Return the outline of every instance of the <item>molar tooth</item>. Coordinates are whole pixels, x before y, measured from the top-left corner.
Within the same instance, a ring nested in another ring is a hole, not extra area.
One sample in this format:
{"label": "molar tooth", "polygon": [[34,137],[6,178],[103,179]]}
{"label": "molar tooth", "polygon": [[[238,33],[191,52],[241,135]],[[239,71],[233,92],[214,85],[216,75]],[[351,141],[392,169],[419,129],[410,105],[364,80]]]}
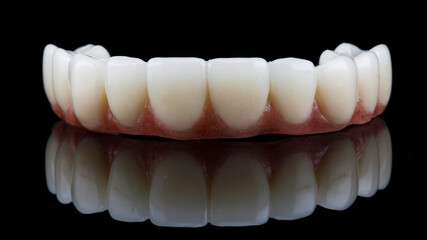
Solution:
{"label": "molar tooth", "polygon": [[347,43],[343,43],[336,47],[335,52],[339,53],[341,55],[352,57],[356,57],[364,51],[360,49],[360,48],[353,44]]}
{"label": "molar tooth", "polygon": [[56,101],[53,88],[53,82],[52,78],[53,66],[52,67],[53,61],[53,55],[57,48],[55,45],[49,44],[44,48],[43,57],[43,68],[42,66],[43,72],[43,83],[45,92],[49,102],[52,104],[56,104]]}
{"label": "molar tooth", "polygon": [[127,57],[112,57],[106,62],[105,77],[105,87],[109,105],[112,112],[121,124],[130,126],[135,122],[140,115],[146,103],[147,96],[146,63],[140,59]]}
{"label": "molar tooth", "polygon": [[385,44],[380,44],[371,49],[370,51],[373,51],[377,55],[379,63],[379,94],[378,99],[380,104],[384,105],[388,105],[387,104],[390,98],[392,85],[392,65],[390,52],[388,48]]}
{"label": "molar tooth", "polygon": [[82,125],[89,129],[93,128],[101,121],[102,121],[107,114],[108,110],[108,104],[105,91],[104,76],[104,62],[93,58],[83,54],[76,54],[71,59],[69,68],[70,74],[71,90],[72,102],[74,109],[75,115]]}
{"label": "molar tooth", "polygon": [[291,123],[300,123],[307,119],[311,113],[317,84],[317,76],[315,67],[311,62],[306,60],[293,58],[285,58],[276,60],[270,63],[270,86],[272,105],[277,108],[285,119],[287,121]]}
{"label": "molar tooth", "polygon": [[69,64],[72,57],[72,52],[70,52],[60,48],[57,48],[53,56],[53,62],[52,66],[53,66],[52,78],[54,94],[56,100],[62,111],[66,112],[72,105],[71,95],[70,91],[69,70]]}
{"label": "molar tooth", "polygon": [[196,121],[202,116],[205,105],[207,90],[206,67],[206,63],[203,59],[195,58],[153,58],[148,61],[147,66],[147,85],[150,102],[154,112],[158,119],[170,129],[177,131],[183,131],[191,128]]}
{"label": "molar tooth", "polygon": [[337,124],[342,124],[348,122],[351,118],[355,109],[357,100],[358,82],[357,68],[355,62],[350,57],[340,56],[332,60],[316,67],[318,76],[317,82],[316,99],[322,112],[326,117],[329,120]]}
{"label": "molar tooth", "polygon": [[259,58],[219,58],[208,61],[208,81],[210,97],[214,108],[217,114],[223,119],[226,124],[235,129],[240,130],[248,128],[255,123],[261,117],[266,105],[269,89],[269,71],[267,62],[263,59]]}
{"label": "molar tooth", "polygon": [[376,55],[372,52],[367,51],[360,54],[354,58],[357,67],[358,73],[358,96],[362,99],[362,103],[366,111],[370,113],[374,111],[378,101],[379,77],[379,68],[378,59]]}

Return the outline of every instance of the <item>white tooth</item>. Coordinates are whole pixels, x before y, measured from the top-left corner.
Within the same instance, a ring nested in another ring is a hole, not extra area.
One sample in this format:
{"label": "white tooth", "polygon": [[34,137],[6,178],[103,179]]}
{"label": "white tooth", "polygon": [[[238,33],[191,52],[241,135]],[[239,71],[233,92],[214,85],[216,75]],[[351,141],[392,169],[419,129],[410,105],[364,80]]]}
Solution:
{"label": "white tooth", "polygon": [[206,63],[203,59],[195,58],[153,58],[148,61],[147,66],[147,85],[150,102],[154,112],[158,119],[169,129],[177,131],[181,131],[189,129],[202,115],[205,105],[207,89],[206,68]]}
{"label": "white tooth", "polygon": [[369,197],[373,196],[376,192],[378,188],[379,182],[379,155],[377,143],[373,136],[366,139],[366,140],[359,159],[358,160],[358,178],[359,182],[358,184],[359,188],[358,192],[358,196]]}
{"label": "white tooth", "polygon": [[94,127],[107,115],[108,109],[108,105],[104,83],[104,62],[82,54],[77,54],[72,57],[70,65],[71,94],[74,111],[77,118],[83,126],[90,129]]}
{"label": "white tooth", "polygon": [[358,96],[362,99],[362,103],[366,111],[370,113],[374,111],[378,101],[379,75],[379,70],[378,59],[373,52],[364,52],[355,57],[354,60],[356,64],[358,72]]}
{"label": "white tooth", "polygon": [[341,55],[337,53],[337,52],[329,50],[325,50],[321,55],[319,59],[319,65],[323,64],[332,60],[340,56]]}
{"label": "white tooth", "polygon": [[323,207],[335,210],[344,210],[350,207],[357,197],[358,191],[357,161],[355,151],[351,141],[347,139],[343,139],[331,144],[321,161],[316,172],[316,178],[318,189],[318,204]]}
{"label": "white tooth", "polygon": [[88,44],[83,46],[82,46],[74,50],[74,53],[84,53],[88,50],[92,48],[94,45],[92,44]]}
{"label": "white tooth", "polygon": [[71,53],[60,48],[57,48],[53,56],[53,72],[52,76],[54,95],[58,104],[62,110],[62,111],[66,112],[72,105],[71,95],[70,91],[69,70],[69,64],[72,57]]}
{"label": "white tooth", "polygon": [[53,57],[54,53],[57,48],[55,45],[49,44],[44,48],[43,57],[43,68],[42,66],[43,72],[43,83],[45,92],[48,99],[51,104],[56,104],[56,100],[54,94],[52,78],[53,67],[52,69]]}
{"label": "white tooth", "polygon": [[379,95],[378,97],[379,101],[382,105],[386,105],[388,102],[391,94],[392,82],[392,69],[391,56],[389,50],[387,46],[383,44],[380,44],[370,50],[374,52],[375,52],[378,58],[379,64]]}
{"label": "white tooth", "polygon": [[380,133],[377,138],[377,142],[378,146],[380,170],[379,189],[382,190],[386,188],[389,182],[391,177],[392,167],[392,145],[390,133],[387,127],[385,127]]}
{"label": "white tooth", "polygon": [[316,99],[322,112],[327,119],[337,124],[342,124],[348,122],[351,118],[355,109],[357,100],[358,82],[357,68],[352,58],[344,56],[340,56],[317,67],[318,80],[317,81]]}
{"label": "white tooth", "polygon": [[73,203],[78,211],[85,214],[100,212],[106,210],[106,198],[108,179],[108,163],[107,154],[105,150],[99,142],[91,137],[87,137],[80,141],[75,153],[75,157],[73,167],[72,197]]}
{"label": "white tooth", "polygon": [[111,167],[108,186],[108,210],[112,218],[120,221],[131,222],[141,222],[149,218],[148,207],[148,183],[146,177],[146,168],[140,163],[136,154],[132,151],[124,150],[119,153],[115,158]]}
{"label": "white tooth", "polygon": [[296,153],[283,157],[281,164],[273,173],[271,192],[271,202],[270,217],[280,220],[293,220],[305,217],[311,214],[314,210],[316,206],[316,198],[317,192],[316,181],[312,162],[309,156],[304,153]]}
{"label": "white tooth", "polygon": [[109,105],[112,112],[121,124],[131,126],[137,119],[140,115],[146,103],[147,96],[146,63],[140,59],[127,57],[112,57],[107,61],[105,71],[105,87]]}
{"label": "white tooth", "polygon": [[153,171],[150,195],[149,199],[150,219],[152,223],[159,226],[182,227],[199,227],[207,224],[207,209],[208,203],[206,179],[201,167],[192,156],[184,152],[173,152],[167,156],[157,165]]}
{"label": "white tooth", "polygon": [[259,225],[264,223],[268,220],[269,214],[270,197],[269,186],[266,174],[262,166],[253,154],[242,152],[238,152],[230,155],[216,172],[211,184],[210,215],[210,224],[218,226],[240,226]]}
{"label": "white tooth", "polygon": [[355,57],[362,53],[363,51],[358,47],[352,44],[348,43],[343,43],[336,47],[335,52],[339,53],[338,54],[347,56],[351,57]]}
{"label": "white tooth", "polygon": [[266,105],[269,89],[269,71],[267,62],[263,59],[259,58],[219,58],[208,61],[208,80],[210,97],[214,108],[216,112],[226,124],[235,129],[241,130],[248,128],[257,122],[263,113]]}
{"label": "white tooth", "polygon": [[70,146],[67,141],[63,141],[59,147],[56,155],[55,170],[55,180],[56,194],[58,201],[64,204],[69,204],[72,200],[71,195],[72,171],[73,162],[74,158],[74,154]]}
{"label": "white tooth", "polygon": [[270,63],[270,79],[271,83],[270,88],[271,98],[273,106],[278,109],[286,121],[293,123],[300,123],[307,119],[311,112],[315,94],[317,82],[317,77],[316,70],[312,62],[306,60],[293,58],[285,58],[276,60]]}
{"label": "white tooth", "polygon": [[60,144],[58,137],[55,133],[52,133],[48,139],[47,144],[46,142],[45,157],[45,166],[46,182],[48,189],[51,193],[55,194],[56,190],[55,189],[55,170],[56,154]]}
{"label": "white tooth", "polygon": [[110,56],[109,52],[103,47],[99,45],[95,45],[95,46],[83,48],[84,49],[80,49],[82,53],[92,57],[104,60],[106,60],[111,57]]}

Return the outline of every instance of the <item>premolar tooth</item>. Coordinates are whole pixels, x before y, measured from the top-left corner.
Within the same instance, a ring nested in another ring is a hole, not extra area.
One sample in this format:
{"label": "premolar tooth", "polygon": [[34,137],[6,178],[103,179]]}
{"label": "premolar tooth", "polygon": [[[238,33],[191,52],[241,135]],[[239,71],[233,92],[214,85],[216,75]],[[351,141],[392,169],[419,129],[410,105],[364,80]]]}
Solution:
{"label": "premolar tooth", "polygon": [[351,118],[355,109],[357,100],[358,82],[357,68],[355,62],[350,57],[340,56],[317,67],[318,80],[317,81],[316,99],[322,112],[326,117],[329,120],[337,124],[342,124],[348,122]]}
{"label": "premolar tooth", "polygon": [[49,44],[44,48],[43,57],[43,81],[44,89],[48,99],[51,104],[56,104],[56,101],[53,88],[53,82],[52,78],[53,66],[52,67],[53,61],[53,55],[57,48],[55,45]]}
{"label": "premolar tooth", "polygon": [[103,46],[97,45],[90,47],[87,45],[80,49],[82,54],[83,53],[89,56],[100,59],[105,60],[106,60],[111,57],[109,53]]}
{"label": "premolar tooth", "polygon": [[360,49],[360,48],[355,45],[348,43],[343,43],[336,47],[335,52],[339,53],[339,54],[351,57],[355,57],[362,53],[364,51]]}
{"label": "premolar tooth", "polygon": [[180,131],[186,130],[192,127],[195,122],[202,116],[205,105],[207,89],[206,68],[206,63],[203,59],[195,58],[153,58],[148,61],[147,66],[147,86],[150,103],[157,118],[171,130]]}
{"label": "premolar tooth", "polygon": [[135,122],[140,115],[146,103],[147,96],[146,63],[140,59],[127,57],[112,57],[106,62],[105,85],[109,105],[112,112],[121,124],[130,126]]}
{"label": "premolar tooth", "polygon": [[71,95],[70,91],[69,70],[69,64],[72,57],[72,53],[63,49],[57,48],[53,56],[53,71],[52,76],[54,95],[58,104],[62,111],[66,112],[72,105]]}
{"label": "premolar tooth", "polygon": [[71,94],[74,111],[77,118],[83,126],[89,129],[93,128],[107,115],[108,109],[108,105],[104,83],[104,62],[82,54],[75,54],[70,61],[70,66]]}
{"label": "premolar tooth", "polygon": [[266,105],[269,89],[269,71],[267,62],[263,59],[259,58],[219,58],[208,61],[208,80],[210,97],[214,108],[217,114],[223,119],[226,124],[235,129],[242,130],[251,126],[261,117]]}
{"label": "premolar tooth", "polygon": [[358,195],[365,197],[370,197],[374,195],[377,191],[379,183],[379,155],[377,143],[374,137],[372,136],[365,140],[365,141],[360,158],[358,160],[358,181],[359,179],[358,187],[359,185]]}
{"label": "premolar tooth", "polygon": [[59,147],[56,155],[55,170],[55,180],[56,194],[58,201],[64,204],[68,204],[72,201],[71,192],[71,187],[73,175],[72,170],[73,162],[74,158],[74,154],[68,141],[63,141]]}
{"label": "premolar tooth", "polygon": [[378,101],[379,75],[379,70],[378,59],[376,55],[372,52],[364,52],[355,57],[354,60],[356,64],[358,72],[358,96],[362,99],[362,103],[366,111],[370,113],[374,111]]}
{"label": "premolar tooth", "polygon": [[383,44],[380,44],[371,49],[371,51],[375,52],[378,58],[379,64],[379,95],[378,97],[379,103],[385,106],[388,102],[390,98],[392,85],[392,68],[391,57],[390,52],[387,46]]}
{"label": "premolar tooth", "polygon": [[321,55],[319,59],[319,65],[323,64],[332,60],[340,56],[341,55],[337,53],[337,52],[329,50],[325,50]]}
{"label": "premolar tooth", "polygon": [[306,60],[293,58],[285,58],[276,60],[270,63],[270,88],[272,104],[278,109],[286,121],[293,123],[300,123],[307,119],[311,113],[317,84],[317,76],[315,67],[311,62]]}

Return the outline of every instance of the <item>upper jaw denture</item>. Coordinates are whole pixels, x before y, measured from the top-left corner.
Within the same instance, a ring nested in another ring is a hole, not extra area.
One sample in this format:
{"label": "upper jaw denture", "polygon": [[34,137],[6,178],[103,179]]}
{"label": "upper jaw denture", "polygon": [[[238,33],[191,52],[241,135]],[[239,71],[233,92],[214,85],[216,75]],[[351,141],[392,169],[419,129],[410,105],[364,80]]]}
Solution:
{"label": "upper jaw denture", "polygon": [[334,51],[326,50],[321,54],[318,67],[308,60],[293,58],[283,58],[268,62],[261,58],[217,58],[206,61],[199,58],[153,58],[146,62],[137,58],[118,56],[112,57],[103,46],[89,44],[72,51],[67,51],[50,44],[45,47],[43,58],[43,79],[46,95],[55,113],[71,125],[82,126],[93,131],[112,133],[122,133],[140,135],[152,135],[177,139],[240,138],[269,133],[300,135],[336,131],[352,124],[361,124],[382,113],[385,109],[391,95],[392,75],[391,57],[388,47],[382,43],[365,52],[350,43],[342,43]]}

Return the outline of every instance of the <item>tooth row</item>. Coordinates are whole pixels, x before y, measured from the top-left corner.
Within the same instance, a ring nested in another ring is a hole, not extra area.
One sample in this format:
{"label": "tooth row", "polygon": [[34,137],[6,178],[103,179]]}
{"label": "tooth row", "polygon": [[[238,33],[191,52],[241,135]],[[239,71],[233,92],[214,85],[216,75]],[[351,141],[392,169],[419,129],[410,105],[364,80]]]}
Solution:
{"label": "tooth row", "polygon": [[128,127],[134,126],[144,113],[145,108],[149,105],[160,124],[173,131],[184,131],[189,129],[203,117],[208,104],[212,104],[214,112],[229,128],[243,130],[255,125],[262,116],[269,104],[278,111],[285,121],[292,124],[302,123],[310,117],[314,103],[317,102],[321,112],[327,120],[335,124],[343,124],[349,122],[353,115],[359,97],[366,112],[372,114],[378,103],[385,106],[390,98],[391,84],[391,62],[388,48],[384,45],[379,45],[368,51],[363,51],[353,45],[345,43],[337,47],[334,51],[326,50],[320,57],[319,66],[315,67],[310,61],[294,58],[284,58],[269,62],[259,58],[219,58],[206,61],[199,58],[154,58],[146,62],[138,58],[124,57],[111,57],[104,47],[90,44],[71,51],[67,51],[50,44],[45,47],[43,65],[44,85],[47,97],[52,105],[57,104],[64,113],[72,109],[80,123],[87,128],[94,129],[106,118],[110,110],[121,125]]}
{"label": "tooth row", "polygon": [[235,226],[258,225],[266,222],[269,217],[281,220],[292,220],[306,217],[314,211],[317,205],[334,210],[343,210],[349,208],[358,196],[371,198],[378,190],[386,187],[390,179],[392,161],[391,154],[391,141],[389,132],[382,119],[376,119],[370,124],[333,134],[312,136],[303,139],[293,138],[269,143],[192,141],[188,142],[170,141],[165,142],[128,139],[111,135],[102,135],[85,132],[78,128],[76,132],[64,130],[61,138],[51,136],[46,147],[46,175],[48,187],[57,197],[60,202],[65,204],[73,202],[78,211],[88,214],[108,210],[113,219],[129,222],[138,222],[148,220],[158,226],[193,227],[205,226],[208,222],[217,226]]}

